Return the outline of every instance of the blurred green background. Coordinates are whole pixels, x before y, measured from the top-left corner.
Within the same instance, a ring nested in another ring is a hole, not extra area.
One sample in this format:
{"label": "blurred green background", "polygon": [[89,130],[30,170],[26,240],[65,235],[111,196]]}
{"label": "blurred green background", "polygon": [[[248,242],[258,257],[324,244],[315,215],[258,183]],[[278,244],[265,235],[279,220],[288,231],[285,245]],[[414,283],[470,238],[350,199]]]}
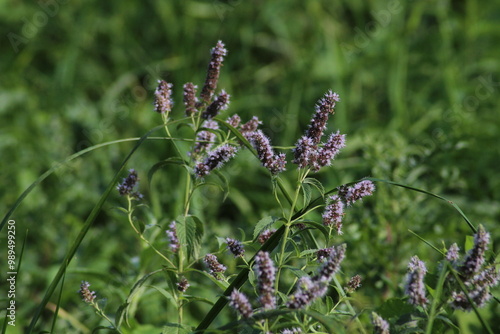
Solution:
{"label": "blurred green background", "polygon": [[[367,176],[396,181],[438,193],[457,203],[475,224],[483,224],[497,244],[500,236],[496,229],[500,216],[499,138],[500,128],[500,95],[500,1],[452,1],[252,1],[56,1],[27,2],[2,0],[0,6],[1,51],[0,56],[0,212],[4,215],[24,189],[58,161],[91,145],[122,138],[139,137],[161,121],[151,106],[157,79],[162,78],[174,84],[175,112],[182,117],[182,86],[187,80],[202,86],[210,50],[220,38],[229,50],[218,85],[232,95],[227,115],[237,113],[245,120],[257,115],[264,122],[264,130],[277,146],[292,146],[307,126],[317,100],[330,88],[339,93],[341,100],[327,130],[347,133],[347,147],[332,167],[317,174],[327,189]],[[414,192],[379,184],[377,194],[348,212],[343,240],[350,244],[344,271],[365,277],[356,301],[359,309],[373,309],[385,298],[402,295],[402,280],[408,259],[416,253],[430,264],[441,257],[407,231],[413,230],[437,246],[458,242],[463,249],[467,226],[451,206]],[[18,233],[18,246],[29,228],[22,275],[18,279],[18,325],[26,325],[74,237],[134,143],[122,143],[97,150],[66,165],[37,187],[14,214]],[[92,328],[99,320],[76,294],[80,280],[93,280],[93,287],[115,307],[130,287],[140,246],[124,218],[115,210],[124,201],[113,193],[70,267],[61,306],[69,314],[59,321],[60,330],[74,327],[76,320]],[[231,195],[222,205],[195,208],[221,237],[237,234],[235,223],[251,235],[252,227],[263,216],[278,212],[271,198],[269,178],[256,161],[244,154],[225,172],[231,181]],[[180,195],[178,169],[166,168],[148,186],[146,173],[153,164],[174,154],[170,143],[152,141],[145,143],[127,166],[137,169],[142,178],[141,189],[158,222],[171,221],[179,212],[175,202]],[[138,321],[161,325],[163,313],[144,306]],[[46,310],[40,328],[49,328],[51,310]],[[472,330],[465,315],[459,320],[465,333]],[[499,306],[492,304],[485,315],[500,314]],[[293,165],[289,165],[290,184],[293,180]],[[0,260],[4,263],[6,251],[0,250]]]}

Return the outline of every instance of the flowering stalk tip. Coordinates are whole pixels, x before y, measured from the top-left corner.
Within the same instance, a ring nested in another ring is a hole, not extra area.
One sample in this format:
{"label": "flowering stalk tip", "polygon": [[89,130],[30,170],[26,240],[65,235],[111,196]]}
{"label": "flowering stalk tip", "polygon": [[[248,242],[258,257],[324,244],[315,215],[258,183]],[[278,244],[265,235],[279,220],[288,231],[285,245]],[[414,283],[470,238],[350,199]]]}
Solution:
{"label": "flowering stalk tip", "polygon": [[155,100],[154,104],[156,112],[163,114],[168,113],[172,110],[173,105],[172,94],[172,89],[173,85],[163,80],[158,80],[158,86],[155,92]]}

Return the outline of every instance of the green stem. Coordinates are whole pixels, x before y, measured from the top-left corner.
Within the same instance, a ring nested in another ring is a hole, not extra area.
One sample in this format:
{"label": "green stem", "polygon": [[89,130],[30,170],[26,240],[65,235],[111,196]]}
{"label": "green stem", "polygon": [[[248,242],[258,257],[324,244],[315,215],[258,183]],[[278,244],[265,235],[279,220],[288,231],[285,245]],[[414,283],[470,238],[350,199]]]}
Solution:
{"label": "green stem", "polygon": [[120,329],[114,325],[113,321],[103,312],[95,301],[92,301],[91,305],[94,307],[98,315],[100,316],[110,323],[111,327],[119,333],[121,334],[122,333]]}
{"label": "green stem", "polygon": [[347,307],[351,313],[359,327],[360,331],[364,334],[366,334],[366,332],[363,325],[360,320],[359,317],[356,316],[356,312],[347,298],[347,296],[342,286],[335,275],[334,274],[333,280],[341,297],[344,301]]}
{"label": "green stem", "polygon": [[149,246],[161,257],[173,268],[175,268],[175,265],[164,255],[149,242],[136,227],[133,222],[133,218],[132,215],[134,210],[132,208],[132,198],[129,196],[127,196],[128,202],[128,206],[127,213],[129,222],[131,226],[140,239],[146,243]]}

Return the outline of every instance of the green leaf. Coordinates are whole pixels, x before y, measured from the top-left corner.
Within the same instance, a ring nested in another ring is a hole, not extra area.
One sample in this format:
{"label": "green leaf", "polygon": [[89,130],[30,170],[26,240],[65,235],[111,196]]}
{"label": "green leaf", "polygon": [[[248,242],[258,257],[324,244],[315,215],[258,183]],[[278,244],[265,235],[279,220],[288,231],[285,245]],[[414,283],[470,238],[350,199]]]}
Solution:
{"label": "green leaf", "polygon": [[172,305],[176,305],[176,300],[172,293],[162,288],[156,286],[150,285],[152,286],[147,286],[154,289],[161,293],[161,294],[169,300],[172,304]]}
{"label": "green leaf", "polygon": [[204,234],[204,229],[203,224],[200,219],[196,216],[178,216],[176,220],[176,231],[179,243],[186,251],[189,261],[193,258],[197,258],[201,245],[201,241]]}
{"label": "green leaf", "polygon": [[192,258],[198,258],[199,252],[201,247],[201,243],[204,235],[204,226],[203,222],[196,216],[192,215],[187,217],[188,220],[192,220],[194,222],[195,226],[194,239],[192,240],[193,244],[192,250],[192,254],[187,253],[189,257],[191,255]]}
{"label": "green leaf", "polygon": [[413,313],[414,307],[402,299],[396,298],[391,298],[386,301],[378,308],[377,312],[381,317],[386,319],[394,317],[398,318],[406,314]]}
{"label": "green leaf", "polygon": [[[299,221],[296,223],[302,223],[306,225],[308,225],[314,228],[319,230],[323,235],[325,237],[325,241],[328,242],[329,236],[329,230],[322,224],[314,221],[310,221],[306,220],[304,221]],[[296,233],[300,233],[304,231],[299,231]]]}
{"label": "green leaf", "polygon": [[312,194],[311,186],[310,186],[307,184],[303,184],[301,188],[303,195],[303,207],[305,207],[310,203]]}
{"label": "green leaf", "polygon": [[262,232],[270,227],[277,221],[281,219],[280,217],[268,216],[263,218],[256,224],[256,225],[254,229],[253,238],[255,240],[257,239],[261,232]]}
{"label": "green leaf", "polygon": [[305,186],[305,184],[309,184],[314,187],[318,190],[322,197],[324,197],[325,191],[325,190],[321,182],[318,180],[314,178],[306,178],[303,183]]}

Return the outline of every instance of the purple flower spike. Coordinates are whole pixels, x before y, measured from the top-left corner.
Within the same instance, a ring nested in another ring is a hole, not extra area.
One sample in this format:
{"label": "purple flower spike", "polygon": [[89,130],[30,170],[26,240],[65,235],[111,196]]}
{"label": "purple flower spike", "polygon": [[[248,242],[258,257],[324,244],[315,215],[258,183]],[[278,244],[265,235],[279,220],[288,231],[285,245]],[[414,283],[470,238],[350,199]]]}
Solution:
{"label": "purple flower spike", "polygon": [[81,282],[80,290],[78,291],[82,297],[82,300],[87,303],[89,304],[93,303],[96,297],[96,293],[94,291],[90,291],[89,289],[90,285],[88,282],[84,281]]}
{"label": "purple flower spike", "polygon": [[372,312],[371,316],[372,320],[372,324],[374,327],[374,333],[377,334],[390,334],[389,328],[389,323],[381,317],[376,313]]}
{"label": "purple flower spike", "polygon": [[227,247],[234,256],[235,257],[243,257],[245,251],[243,247],[242,243],[237,240],[229,238],[227,238],[226,237]]}
{"label": "purple flower spike", "polygon": [[192,83],[187,83],[183,86],[184,92],[183,101],[186,108],[185,114],[189,117],[190,116],[197,112],[196,105],[198,101],[196,94],[197,86]]}
{"label": "purple flower spike", "polygon": [[343,186],[339,188],[339,193],[338,191],[339,196],[343,198],[347,206],[351,206],[352,204],[366,196],[372,195],[375,190],[375,187],[372,181],[365,180],[358,183],[351,187],[347,187]]}
{"label": "purple flower spike", "polygon": [[129,171],[129,175],[125,178],[123,179],[122,183],[117,186],[118,193],[122,196],[129,196],[134,199],[138,200],[143,198],[142,194],[136,191],[134,191],[134,189],[137,185],[139,181],[139,178],[137,173],[134,169],[130,169]]}
{"label": "purple flower spike", "polygon": [[407,281],[405,291],[409,298],[408,302],[413,305],[418,306],[425,306],[428,301],[425,294],[424,278],[427,271],[425,264],[417,256],[413,256],[410,261],[408,265],[408,270]]}
{"label": "purple flower spike", "polygon": [[285,170],[286,160],[285,154],[283,153],[275,155],[270,143],[269,139],[261,130],[257,130],[257,131],[245,134],[245,135],[248,140],[256,150],[259,159],[264,167],[265,167],[274,175],[275,175]]}
{"label": "purple flower spike", "polygon": [[446,254],[446,260],[450,262],[453,262],[458,260],[459,258],[459,248],[457,244],[455,243],[449,247],[449,248]]}
{"label": "purple flower spike", "polygon": [[209,104],[213,96],[216,89],[220,73],[221,66],[225,56],[227,55],[227,51],[221,41],[218,41],[215,47],[211,51],[211,60],[208,67],[206,79],[200,95],[202,102],[198,104],[198,108],[202,104],[207,105]]}
{"label": "purple flower spike", "polygon": [[186,278],[184,277],[182,277],[178,283],[176,283],[178,291],[184,292],[188,289],[190,285]]}
{"label": "purple flower spike", "polygon": [[216,99],[216,100],[211,103],[203,113],[202,116],[203,119],[210,119],[214,117],[222,110],[226,110],[228,106],[229,102],[230,95],[228,94],[223,90],[221,92]]}
{"label": "purple flower spike", "polygon": [[318,155],[318,168],[326,166],[330,166],[333,160],[340,151],[341,149],[345,147],[345,135],[341,135],[338,131],[337,133],[331,135],[325,145],[319,150]]}
{"label": "purple flower spike", "polygon": [[207,254],[204,258],[204,262],[205,262],[209,269],[209,273],[214,277],[219,280],[222,280],[222,273],[224,273],[226,269],[225,265],[220,264],[216,256],[212,254]]}
{"label": "purple flower spike", "polygon": [[173,85],[163,80],[158,81],[159,84],[155,92],[155,111],[159,113],[169,113],[171,110],[173,105],[173,101],[171,97],[172,95],[172,89]]}
{"label": "purple flower spike", "polygon": [[174,253],[178,251],[180,247],[179,241],[177,237],[176,228],[176,224],[173,220],[169,226],[169,230],[166,231],[167,236],[169,240],[170,246],[170,248]]}
{"label": "purple flower spike", "polygon": [[317,150],[317,145],[315,145],[313,141],[310,137],[304,136],[297,141],[295,149],[293,149],[295,159],[294,157],[293,163],[297,164],[299,168],[305,168],[316,163],[318,157]]}
{"label": "purple flower spike", "polygon": [[250,133],[255,132],[258,128],[258,126],[262,124],[262,121],[259,120],[258,117],[254,116],[251,120],[246,123],[242,124],[240,128],[240,132],[245,135],[246,133]]}
{"label": "purple flower spike", "polygon": [[316,106],[316,110],[315,114],[312,119],[306,134],[307,137],[311,138],[314,144],[319,144],[323,135],[323,133],[326,128],[326,124],[328,120],[329,115],[334,113],[336,102],[340,101],[338,94],[333,92],[330,90],[325,94],[323,98],[319,100]]}
{"label": "purple flower spike", "polygon": [[490,234],[484,230],[483,226],[479,225],[477,232],[474,237],[474,246],[469,252],[466,257],[463,265],[459,269],[460,274],[463,278],[468,279],[472,277],[476,272],[480,271],[482,265],[484,264],[485,260],[484,256],[485,252],[488,248],[488,244],[490,240]]}
{"label": "purple flower spike", "polygon": [[[194,146],[193,151],[189,153],[191,156],[195,157],[201,152],[210,150],[217,136],[211,131],[204,130],[197,133],[196,142]],[[218,123],[211,120],[203,122],[202,127],[207,129],[218,130],[219,128]]]}
{"label": "purple flower spike", "polygon": [[334,225],[336,227],[338,235],[342,234],[342,221],[344,214],[345,216],[344,209],[344,204],[341,199],[338,195],[333,195],[329,197],[330,202],[325,208],[323,215],[323,224],[326,226]]}
{"label": "purple flower spike", "polygon": [[327,285],[332,279],[336,272],[340,269],[340,265],[344,258],[346,249],[346,243],[336,247],[332,247],[330,253],[329,257],[327,259],[323,264],[320,269],[317,275],[313,277],[313,281],[318,282],[325,282]]}
{"label": "purple flower spike", "polygon": [[227,145],[223,145],[208,153],[208,155],[203,162],[197,164],[194,170],[195,173],[198,177],[202,177],[207,175],[214,169],[222,167],[224,163],[230,160],[235,154],[237,150],[234,146],[232,146],[225,144]]}
{"label": "purple flower spike", "polygon": [[268,310],[276,308],[276,303],[274,295],[275,268],[273,262],[270,257],[268,252],[259,251],[255,258],[255,272],[257,279],[258,284],[259,300],[264,309]]}
{"label": "purple flower spike", "polygon": [[253,312],[252,308],[249,302],[247,297],[242,293],[238,291],[236,289],[231,292],[229,305],[240,313],[243,318],[249,318],[252,316]]}
{"label": "purple flower spike", "polygon": [[227,123],[233,127],[236,128],[238,127],[241,121],[240,115],[234,114],[226,120]]}

